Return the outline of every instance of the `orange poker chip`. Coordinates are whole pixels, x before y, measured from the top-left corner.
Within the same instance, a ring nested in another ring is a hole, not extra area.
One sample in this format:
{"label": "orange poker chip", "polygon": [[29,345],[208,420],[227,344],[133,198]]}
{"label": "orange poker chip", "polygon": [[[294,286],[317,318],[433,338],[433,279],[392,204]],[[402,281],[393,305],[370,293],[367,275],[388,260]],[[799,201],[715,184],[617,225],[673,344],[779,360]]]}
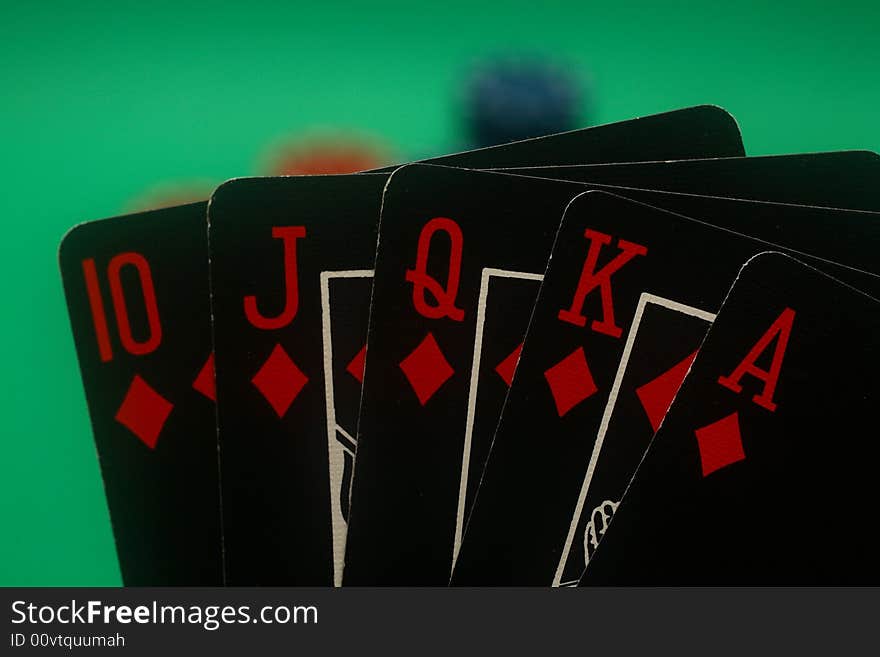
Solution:
{"label": "orange poker chip", "polygon": [[374,142],[361,138],[329,137],[331,138],[312,138],[283,145],[275,148],[269,155],[266,170],[269,175],[310,175],[354,173],[382,167],[391,161],[387,151]]}

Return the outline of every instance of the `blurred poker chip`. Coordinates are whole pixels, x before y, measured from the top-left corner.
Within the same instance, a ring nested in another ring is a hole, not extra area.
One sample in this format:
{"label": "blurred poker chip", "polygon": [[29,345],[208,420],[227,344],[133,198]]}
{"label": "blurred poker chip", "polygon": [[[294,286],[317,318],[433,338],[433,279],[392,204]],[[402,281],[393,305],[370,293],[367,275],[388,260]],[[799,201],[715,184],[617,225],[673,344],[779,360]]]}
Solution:
{"label": "blurred poker chip", "polygon": [[341,134],[315,135],[285,140],[270,148],[260,169],[263,175],[309,175],[354,173],[382,167],[392,162],[389,149],[376,140],[359,135]]}
{"label": "blurred poker chip", "polygon": [[462,86],[461,116],[466,139],[470,147],[478,148],[572,130],[589,124],[585,94],[581,80],[572,67],[568,67],[544,57],[532,56],[512,56],[487,59],[476,64]]}

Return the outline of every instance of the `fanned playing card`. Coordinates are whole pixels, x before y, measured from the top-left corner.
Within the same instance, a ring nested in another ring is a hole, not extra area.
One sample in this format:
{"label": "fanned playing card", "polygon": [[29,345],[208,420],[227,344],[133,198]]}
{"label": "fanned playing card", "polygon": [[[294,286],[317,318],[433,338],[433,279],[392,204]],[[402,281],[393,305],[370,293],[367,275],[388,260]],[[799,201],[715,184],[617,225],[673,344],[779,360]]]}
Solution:
{"label": "fanned playing card", "polygon": [[670,161],[498,169],[509,173],[624,187],[632,186],[635,174],[651,180],[653,189],[727,197],[864,210],[880,210],[880,187],[875,183],[880,177],[880,155],[870,151],[841,151],[837,152]]}
{"label": "fanned playing card", "polygon": [[60,266],[124,584],[128,585],[222,585],[221,523],[208,288],[206,272],[205,202],[92,222],[73,227],[60,246]]}
{"label": "fanned playing card", "polygon": [[863,585],[880,582],[871,523],[878,501],[874,475],[880,450],[871,433],[880,395],[876,373],[880,360],[877,337],[880,326],[880,302],[842,282],[779,253],[757,255],[743,267],[707,336],[694,363],[587,568],[581,584],[696,585]]}

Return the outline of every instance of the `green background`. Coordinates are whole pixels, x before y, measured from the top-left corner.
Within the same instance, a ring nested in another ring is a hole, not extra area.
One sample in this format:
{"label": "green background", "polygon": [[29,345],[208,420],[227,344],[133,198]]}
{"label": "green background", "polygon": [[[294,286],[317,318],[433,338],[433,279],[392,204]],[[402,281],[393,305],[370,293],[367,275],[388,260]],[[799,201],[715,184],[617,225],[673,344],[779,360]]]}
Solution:
{"label": "green background", "polygon": [[426,8],[424,2],[300,3],[231,2],[196,5],[156,0],[135,11],[118,7],[127,3],[5,3],[0,18],[0,144],[3,148],[0,205],[0,281],[3,302],[0,413],[0,585],[112,585],[120,583],[106,508],[56,262],[57,245],[66,229],[79,221],[118,214],[154,185],[181,180],[219,180],[256,173],[266,145],[291,133],[342,127],[374,135],[391,144],[399,157],[425,157],[460,145],[454,103],[462,78],[477,57],[498,52],[533,51],[570,61],[591,82],[596,98],[595,121],[605,122],[706,102],[723,105],[738,118],[749,154],[858,148],[880,149],[877,120],[880,4],[873,2],[741,2],[721,10],[722,3],[631,2],[623,9],[615,3],[511,1],[496,4],[451,0]]}

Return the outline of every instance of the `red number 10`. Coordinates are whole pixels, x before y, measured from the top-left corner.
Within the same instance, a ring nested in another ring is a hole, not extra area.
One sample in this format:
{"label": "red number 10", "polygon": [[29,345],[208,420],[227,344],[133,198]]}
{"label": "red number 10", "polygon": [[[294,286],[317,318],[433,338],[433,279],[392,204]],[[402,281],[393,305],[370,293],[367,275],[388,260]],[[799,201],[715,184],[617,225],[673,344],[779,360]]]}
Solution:
{"label": "red number 10", "polygon": [[[120,340],[126,351],[133,355],[146,355],[155,350],[161,342],[162,332],[151,271],[149,264],[142,255],[132,252],[124,252],[113,257],[108,264],[107,275]],[[112,360],[113,356],[107,320],[94,259],[84,259],[82,265],[101,361],[106,362]],[[132,334],[126,302],[120,276],[121,269],[127,266],[134,267],[138,275],[149,329],[148,337],[141,341],[136,340]]]}

